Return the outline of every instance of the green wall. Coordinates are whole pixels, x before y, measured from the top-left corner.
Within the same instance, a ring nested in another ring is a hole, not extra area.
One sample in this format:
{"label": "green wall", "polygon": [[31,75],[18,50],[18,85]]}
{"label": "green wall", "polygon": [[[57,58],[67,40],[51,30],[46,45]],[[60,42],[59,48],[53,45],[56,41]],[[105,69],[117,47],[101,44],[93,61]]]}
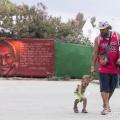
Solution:
{"label": "green wall", "polygon": [[60,42],[56,42],[55,47],[55,76],[65,76],[67,75],[73,78],[80,78],[84,75],[87,74],[91,75],[90,69],[91,65],[92,54],[93,48],[92,46],[85,46],[77,44],[64,43]]}

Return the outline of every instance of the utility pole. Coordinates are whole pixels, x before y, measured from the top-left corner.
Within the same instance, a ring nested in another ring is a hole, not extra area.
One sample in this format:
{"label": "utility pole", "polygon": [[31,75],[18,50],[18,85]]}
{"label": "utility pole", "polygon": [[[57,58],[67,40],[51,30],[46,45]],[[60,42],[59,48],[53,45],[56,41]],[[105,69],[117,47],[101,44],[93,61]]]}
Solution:
{"label": "utility pole", "polygon": [[113,26],[112,27],[114,31],[114,18],[112,19],[113,21]]}

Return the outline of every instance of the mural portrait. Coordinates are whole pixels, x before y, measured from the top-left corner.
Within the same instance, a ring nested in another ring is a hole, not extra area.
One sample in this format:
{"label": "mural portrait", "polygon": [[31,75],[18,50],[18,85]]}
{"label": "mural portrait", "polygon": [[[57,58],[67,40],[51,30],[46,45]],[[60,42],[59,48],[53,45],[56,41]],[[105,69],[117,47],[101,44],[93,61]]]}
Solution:
{"label": "mural portrait", "polygon": [[16,72],[18,68],[19,63],[16,61],[16,52],[15,47],[11,44],[12,43],[6,40],[0,40],[0,75],[3,76],[10,76],[16,73]]}
{"label": "mural portrait", "polygon": [[28,76],[32,77],[41,76],[52,76],[54,73],[54,40],[47,40],[29,39],[20,39],[18,40],[10,38],[0,38],[0,76],[6,76],[4,77],[15,76]]}

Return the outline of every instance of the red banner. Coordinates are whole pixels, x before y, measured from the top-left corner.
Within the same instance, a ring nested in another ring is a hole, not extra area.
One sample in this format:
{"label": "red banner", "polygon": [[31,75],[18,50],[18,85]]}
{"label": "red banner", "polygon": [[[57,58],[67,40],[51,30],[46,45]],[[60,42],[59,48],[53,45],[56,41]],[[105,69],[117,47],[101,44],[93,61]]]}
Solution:
{"label": "red banner", "polygon": [[16,40],[12,39],[0,39],[0,72],[1,76],[23,76],[38,77],[53,76],[54,74],[54,40],[50,39],[46,40],[42,39],[20,39]]}

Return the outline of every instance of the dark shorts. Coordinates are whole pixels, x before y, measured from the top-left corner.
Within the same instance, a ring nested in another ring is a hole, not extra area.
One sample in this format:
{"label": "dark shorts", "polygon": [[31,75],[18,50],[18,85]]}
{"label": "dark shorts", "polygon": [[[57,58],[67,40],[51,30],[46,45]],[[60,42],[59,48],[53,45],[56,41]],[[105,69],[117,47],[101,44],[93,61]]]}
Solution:
{"label": "dark shorts", "polygon": [[112,92],[110,93],[114,92],[115,89],[118,81],[118,74],[113,74],[103,73],[99,73],[100,83],[100,92]]}

